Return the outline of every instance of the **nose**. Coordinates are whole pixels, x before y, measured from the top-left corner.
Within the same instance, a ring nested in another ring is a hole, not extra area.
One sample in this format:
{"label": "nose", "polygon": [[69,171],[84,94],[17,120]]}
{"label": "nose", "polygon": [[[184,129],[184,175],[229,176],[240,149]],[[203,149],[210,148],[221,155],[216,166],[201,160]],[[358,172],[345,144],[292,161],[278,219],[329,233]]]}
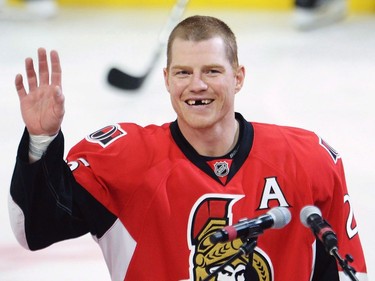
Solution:
{"label": "nose", "polygon": [[202,75],[200,74],[193,74],[191,75],[190,86],[189,84],[190,91],[195,92],[199,92],[204,91],[208,89],[208,86],[206,82],[202,79]]}

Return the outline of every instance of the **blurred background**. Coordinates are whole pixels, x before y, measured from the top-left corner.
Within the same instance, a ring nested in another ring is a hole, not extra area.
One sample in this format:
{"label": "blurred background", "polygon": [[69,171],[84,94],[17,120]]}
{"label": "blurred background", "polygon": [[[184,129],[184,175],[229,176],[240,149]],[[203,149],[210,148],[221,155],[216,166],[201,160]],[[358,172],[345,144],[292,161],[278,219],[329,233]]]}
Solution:
{"label": "blurred background", "polygon": [[[38,0],[24,2],[0,0],[0,120],[1,124],[0,193],[0,281],[111,280],[98,247],[89,235],[74,240],[62,242],[38,252],[30,252],[21,248],[14,238],[10,228],[7,207],[8,192],[18,144],[24,128],[14,87],[14,78],[17,73],[24,74],[24,58],[29,57],[36,59],[37,47],[59,50],[63,71],[63,89],[66,99],[66,113],[63,125],[67,150],[86,135],[109,124],[122,121],[144,124],[161,124],[175,119],[164,84],[162,70],[166,62],[164,52],[155,63],[152,56],[158,47],[159,35],[168,20],[175,0],[62,0],[58,1]],[[212,15],[221,18],[229,24],[238,38],[240,63],[245,65],[247,78],[243,89],[237,96],[236,108],[247,120],[300,127],[315,131],[340,153],[344,162],[349,191],[354,208],[367,262],[370,280],[375,270],[375,244],[371,236],[375,229],[375,172],[372,162],[375,157],[374,141],[375,135],[375,0],[352,0],[335,2],[341,8],[334,10],[321,6],[311,10],[298,7],[290,0],[190,0],[183,17],[196,14]],[[139,89],[125,90],[112,87],[107,81],[108,71],[114,66],[134,76],[142,76],[152,62],[156,66]]]}

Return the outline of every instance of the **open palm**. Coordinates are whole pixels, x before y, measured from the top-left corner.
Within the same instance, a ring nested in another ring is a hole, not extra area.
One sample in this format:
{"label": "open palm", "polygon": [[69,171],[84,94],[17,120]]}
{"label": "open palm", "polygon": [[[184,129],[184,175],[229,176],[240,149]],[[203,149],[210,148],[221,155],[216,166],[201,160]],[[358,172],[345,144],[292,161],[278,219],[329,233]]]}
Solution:
{"label": "open palm", "polygon": [[22,75],[18,74],[15,80],[15,84],[19,98],[22,116],[29,133],[35,135],[55,135],[60,129],[64,114],[64,97],[61,88],[61,68],[58,53],[52,50],[50,54],[51,64],[51,73],[50,75],[47,59],[46,50],[42,48],[38,48],[39,74],[39,78],[35,72],[33,60],[30,58],[25,59],[25,65],[29,91],[28,94],[25,88]]}

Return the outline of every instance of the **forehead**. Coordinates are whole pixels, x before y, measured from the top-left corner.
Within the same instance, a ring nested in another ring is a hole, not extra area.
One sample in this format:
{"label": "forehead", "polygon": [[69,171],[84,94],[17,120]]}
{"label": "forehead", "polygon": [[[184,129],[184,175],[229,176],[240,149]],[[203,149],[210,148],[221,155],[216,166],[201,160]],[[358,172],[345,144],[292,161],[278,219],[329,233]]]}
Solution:
{"label": "forehead", "polygon": [[226,54],[226,47],[224,42],[222,38],[218,37],[198,41],[186,40],[180,38],[176,38],[173,43],[171,47],[171,64],[186,62],[190,62],[206,60],[214,60],[219,62],[228,61]]}

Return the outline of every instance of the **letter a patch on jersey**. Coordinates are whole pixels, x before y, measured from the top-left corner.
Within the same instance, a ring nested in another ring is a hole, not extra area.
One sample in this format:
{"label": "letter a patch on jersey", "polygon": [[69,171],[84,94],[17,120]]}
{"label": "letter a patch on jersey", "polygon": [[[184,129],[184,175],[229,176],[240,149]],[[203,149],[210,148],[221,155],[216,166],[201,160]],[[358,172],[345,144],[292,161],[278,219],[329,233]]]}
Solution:
{"label": "letter a patch on jersey", "polygon": [[265,182],[262,195],[261,202],[258,208],[259,210],[271,208],[270,203],[272,201],[276,201],[275,206],[289,207],[290,205],[287,201],[278,182],[276,177],[267,177],[269,178],[265,178]]}
{"label": "letter a patch on jersey", "polygon": [[104,148],[108,146],[116,140],[121,137],[125,136],[127,133],[117,124],[113,125],[110,125],[103,128],[92,133],[86,137],[86,140],[90,142],[99,144]]}

